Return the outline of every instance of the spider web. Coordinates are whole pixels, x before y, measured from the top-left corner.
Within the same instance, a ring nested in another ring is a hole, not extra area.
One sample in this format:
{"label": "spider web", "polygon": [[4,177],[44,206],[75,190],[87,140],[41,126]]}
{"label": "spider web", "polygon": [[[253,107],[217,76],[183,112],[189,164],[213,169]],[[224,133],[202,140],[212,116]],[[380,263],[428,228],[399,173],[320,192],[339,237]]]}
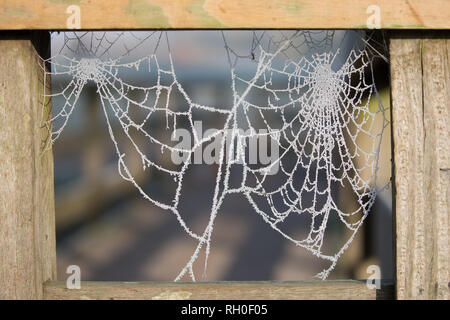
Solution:
{"label": "spider web", "polygon": [[[195,282],[194,265],[203,249],[205,254],[204,268],[206,272],[215,220],[226,197],[231,194],[239,194],[246,198],[256,213],[275,231],[283,237],[329,263],[328,267],[316,276],[325,280],[360,228],[374,203],[377,193],[386,186],[377,186],[377,174],[381,140],[384,130],[388,126],[383,105],[379,101],[377,110],[370,110],[369,103],[372,94],[378,96],[372,70],[374,59],[385,58],[369,36],[360,31],[250,31],[250,46],[243,50],[232,46],[229,32],[220,32],[229,66],[233,104],[227,106],[205,105],[193,100],[177,77],[167,32],[66,32],[62,34],[63,45],[50,59],[43,60],[44,86],[49,86],[48,76],[64,79],[63,84],[44,97],[63,102],[56,106],[52,118],[44,123],[49,131],[48,145],[54,142],[62,133],[79,101],[84,88],[91,82],[95,85],[118,160],[118,171],[122,178],[134,185],[145,199],[175,216],[185,233],[197,241],[196,249],[175,278],[176,282],[187,275]],[[194,232],[185,220],[180,202],[185,174],[190,167],[196,151],[213,141],[219,144],[218,164],[214,192],[207,224],[202,233]],[[174,181],[174,191],[170,201],[163,201],[154,197],[136,182],[135,175],[127,162],[127,153],[121,141],[126,141],[140,157],[143,169],[157,170]],[[254,164],[249,162],[249,139],[266,137],[279,148],[279,157],[267,164]],[[351,233],[339,250],[329,255],[323,249],[325,235],[331,217],[337,218]],[[193,141],[190,147],[181,147],[168,138],[157,134],[154,123],[164,121],[166,132],[173,136],[178,128],[184,127],[192,133]],[[221,125],[213,133],[202,136],[195,128],[195,115],[199,111],[222,119]],[[305,217],[309,232],[300,238],[283,231],[283,226],[291,215]],[[353,193],[359,205],[355,211],[347,211],[340,207],[336,194],[338,188],[345,188]],[[180,165],[159,161],[154,148],[159,148],[162,155],[180,154],[183,160]],[[232,168],[240,166],[240,184],[233,187],[230,179]],[[126,70],[134,70],[142,74],[143,81],[136,83],[126,77]],[[371,142],[369,147],[358,146],[357,136],[365,135]],[[381,113],[384,125],[377,127],[374,120]],[[142,146],[142,140],[153,147],[152,152]]]}

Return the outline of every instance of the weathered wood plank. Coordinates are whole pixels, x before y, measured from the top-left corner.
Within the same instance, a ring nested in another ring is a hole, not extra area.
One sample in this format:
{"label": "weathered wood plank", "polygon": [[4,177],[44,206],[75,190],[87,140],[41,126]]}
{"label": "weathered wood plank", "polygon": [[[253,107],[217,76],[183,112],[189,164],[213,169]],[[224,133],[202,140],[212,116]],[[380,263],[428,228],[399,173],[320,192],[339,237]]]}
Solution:
{"label": "weathered wood plank", "polygon": [[134,282],[81,282],[81,289],[77,290],[66,288],[65,282],[49,282],[44,285],[44,297],[51,300],[66,299],[81,299],[88,300],[92,299],[107,300],[117,299],[172,300],[178,299],[183,300],[213,300],[217,299],[230,300],[237,300],[250,299],[254,300],[271,299],[284,299],[288,300],[305,299],[388,299],[393,298],[394,291],[393,286],[382,286],[379,290],[369,289],[364,281],[345,280],[343,281],[282,282],[242,282],[192,283]]}
{"label": "weathered wood plank", "polygon": [[423,39],[422,50],[424,122],[424,150],[425,162],[424,170],[425,182],[424,187],[427,212],[425,222],[427,230],[434,230],[426,234],[425,245],[425,251],[433,258],[429,261],[423,261],[427,264],[426,269],[425,280],[428,287],[429,297],[441,299],[450,299],[449,283],[450,261],[449,257],[450,251],[449,241],[450,193],[450,91],[449,55],[450,40],[432,39]]}
{"label": "weathered wood plank", "polygon": [[36,51],[30,40],[0,40],[0,164],[0,255],[1,259],[0,276],[0,299],[34,299],[43,297],[43,282],[56,278],[56,257],[54,225],[53,163],[51,150],[41,156],[42,141],[46,133],[41,129],[42,109],[42,71]]}
{"label": "weathered wood plank", "polygon": [[396,198],[396,229],[397,299],[449,299],[449,293],[449,195],[450,177],[448,172],[450,156],[449,148],[450,110],[449,45],[448,34],[442,39],[427,39],[427,35],[420,37],[407,36],[398,34],[390,41],[393,130]]}
{"label": "weathered wood plank", "polygon": [[367,27],[367,18],[374,12],[366,13],[369,6],[376,5],[380,8],[381,28],[400,28],[415,29],[419,28],[436,29],[450,29],[449,9],[450,4],[449,0],[377,0],[348,0],[344,1],[328,0],[273,0],[269,1],[215,0],[120,0],[110,1],[94,0],[90,1],[22,0],[0,0],[0,29],[8,30],[29,29],[45,29],[60,30],[68,28],[67,20],[72,14],[65,13],[69,5],[78,5],[81,10],[81,29],[138,29],[161,28],[293,28],[343,28],[350,29]]}

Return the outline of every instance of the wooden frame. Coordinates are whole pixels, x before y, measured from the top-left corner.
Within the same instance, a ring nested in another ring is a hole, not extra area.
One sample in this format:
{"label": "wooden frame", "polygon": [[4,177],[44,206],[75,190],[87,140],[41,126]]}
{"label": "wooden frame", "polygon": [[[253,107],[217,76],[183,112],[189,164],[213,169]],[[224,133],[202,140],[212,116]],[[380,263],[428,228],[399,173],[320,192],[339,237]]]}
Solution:
{"label": "wooden frame", "polygon": [[40,29],[62,30],[67,28],[67,7],[71,4],[80,6],[82,17],[81,28],[86,29],[203,29],[207,28],[264,29],[344,29],[367,28],[367,8],[372,5],[378,5],[381,15],[380,27],[390,29],[420,29],[447,29],[449,25],[448,9],[449,5],[447,0],[434,0],[430,1],[416,0],[347,0],[343,1],[329,0],[269,0],[265,1],[251,0],[244,1],[238,0],[211,0],[207,1],[189,0],[170,1],[166,0],[113,0],[114,3],[102,1],[87,1],[1,0],[0,4],[0,29],[7,30]]}
{"label": "wooden frame", "polygon": [[[368,289],[363,281],[200,283],[82,283],[81,290],[67,290],[64,283],[56,282],[56,258],[54,220],[53,161],[51,151],[40,157],[39,152],[44,133],[38,123],[41,107],[42,74],[36,54],[46,54],[33,44],[36,36],[44,33],[11,31],[25,29],[66,30],[68,1],[16,1],[0,0],[0,30],[12,30],[0,32],[0,258],[0,299],[116,299],[129,298],[162,299],[371,299],[394,297],[392,285],[378,290]],[[450,146],[449,119],[450,77],[449,73],[450,45],[448,31],[429,32],[416,30],[391,33],[390,45],[393,150],[395,186],[396,298],[449,299],[449,262]],[[109,3],[98,1],[74,1],[82,9],[81,27],[87,29],[208,28],[365,28],[367,21],[366,10],[372,0],[325,1],[299,0],[247,1],[207,1],[203,4],[193,0],[122,0]],[[381,0],[376,2],[381,11],[381,27],[391,29],[450,29],[448,0],[413,1]]]}

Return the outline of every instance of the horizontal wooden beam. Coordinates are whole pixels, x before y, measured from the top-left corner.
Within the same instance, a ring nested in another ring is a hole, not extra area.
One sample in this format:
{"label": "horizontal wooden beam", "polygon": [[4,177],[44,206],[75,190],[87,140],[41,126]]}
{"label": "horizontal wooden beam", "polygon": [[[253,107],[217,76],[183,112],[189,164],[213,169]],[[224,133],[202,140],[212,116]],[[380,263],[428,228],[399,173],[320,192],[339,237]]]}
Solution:
{"label": "horizontal wooden beam", "polygon": [[327,299],[340,299],[344,300],[355,299],[367,300],[380,299],[392,299],[394,295],[394,286],[382,286],[380,290],[368,288],[365,281],[343,280],[341,281],[282,282],[267,281],[263,282],[221,282],[211,283],[199,282],[195,283],[135,282],[81,282],[81,289],[66,289],[66,282],[49,282],[44,285],[44,298],[52,300],[68,299],[103,300],[128,299],[161,300],[213,300],[217,299],[230,300],[244,300],[284,299],[288,300]]}
{"label": "horizontal wooden beam", "polygon": [[[36,29],[45,29],[58,30],[69,29],[77,26],[77,10],[80,9],[79,21],[81,29],[173,29],[232,28],[258,28],[333,29],[337,28],[352,29],[367,28],[367,19],[377,13],[374,5],[379,7],[380,27],[387,29],[450,29],[449,11],[450,5],[449,0],[345,0],[268,0],[264,1],[250,0],[246,1],[238,0],[120,0],[111,1],[95,0],[88,1],[74,0],[70,1],[64,0],[0,0],[0,29],[7,30]],[[377,20],[369,20],[373,23]]]}

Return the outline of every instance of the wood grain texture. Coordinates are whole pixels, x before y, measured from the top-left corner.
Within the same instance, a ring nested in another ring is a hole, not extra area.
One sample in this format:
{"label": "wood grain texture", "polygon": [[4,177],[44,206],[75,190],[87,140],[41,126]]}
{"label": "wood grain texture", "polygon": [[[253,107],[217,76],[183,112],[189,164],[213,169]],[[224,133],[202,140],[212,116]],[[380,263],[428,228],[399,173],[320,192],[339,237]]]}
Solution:
{"label": "wood grain texture", "polygon": [[51,150],[41,156],[41,146],[45,133],[41,127],[42,111],[42,71],[36,51],[30,40],[0,40],[0,153],[1,157],[0,170],[0,299],[35,299],[43,297],[43,282],[56,278],[56,257],[54,224],[53,159]]}
{"label": "wood grain texture", "polygon": [[393,130],[395,173],[396,205],[397,299],[449,299],[449,221],[450,151],[449,147],[450,111],[449,41],[447,34],[445,39],[411,38],[398,34],[390,41]]}
{"label": "wood grain texture", "polygon": [[112,1],[94,0],[89,1],[73,0],[0,0],[0,29],[8,30],[31,29],[46,29],[59,30],[66,29],[69,15],[65,12],[69,5],[78,5],[81,9],[81,29],[137,29],[180,28],[187,29],[210,28],[319,28],[343,28],[347,29],[366,28],[369,15],[365,12],[370,5],[378,5],[381,10],[381,27],[391,29],[403,28],[410,29],[424,28],[429,29],[450,29],[449,9],[450,4],[449,0],[348,0],[344,1],[334,0],[268,0],[264,1],[252,0],[247,1],[235,0],[119,0]]}
{"label": "wood grain texture", "polygon": [[429,287],[428,289],[432,296],[438,298],[450,298],[449,290],[450,272],[450,248],[449,244],[450,238],[450,139],[450,40],[425,39],[423,42],[422,51],[424,107],[425,153],[427,157],[425,164],[425,183],[424,187],[428,210],[427,228],[434,230],[433,235],[428,233],[425,250],[432,253],[433,259],[427,269],[426,279]]}
{"label": "wood grain texture", "polygon": [[65,282],[50,282],[45,284],[44,293],[45,299],[54,300],[64,299],[101,300],[124,300],[128,299],[159,300],[213,300],[217,299],[232,300],[253,299],[251,300],[276,299],[296,300],[301,299],[340,299],[344,300],[355,299],[389,299],[393,297],[393,286],[384,286],[379,290],[369,289],[364,281],[345,280],[345,281],[284,282],[240,282],[194,283],[166,283],[158,282],[154,283],[120,282],[81,282],[81,290],[70,290],[66,288]]}

